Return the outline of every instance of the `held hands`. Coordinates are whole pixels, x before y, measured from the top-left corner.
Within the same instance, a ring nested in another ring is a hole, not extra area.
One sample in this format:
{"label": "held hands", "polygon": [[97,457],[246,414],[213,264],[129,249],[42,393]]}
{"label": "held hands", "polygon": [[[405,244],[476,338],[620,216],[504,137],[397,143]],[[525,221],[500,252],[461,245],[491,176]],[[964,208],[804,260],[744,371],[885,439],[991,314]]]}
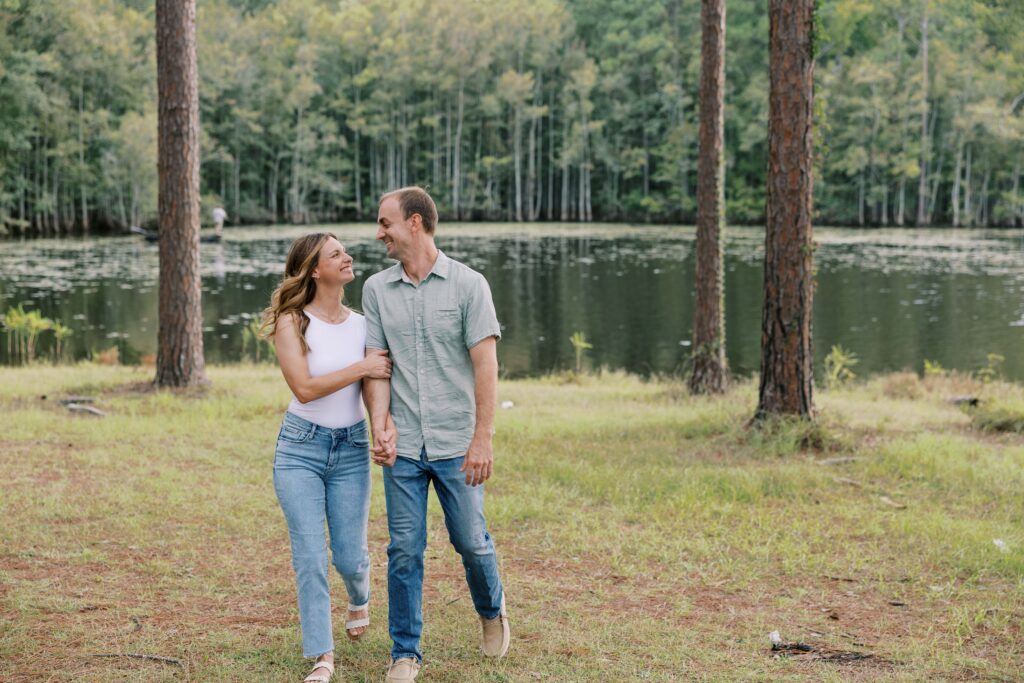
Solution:
{"label": "held hands", "polygon": [[385,467],[389,467],[393,465],[397,456],[397,431],[390,415],[388,415],[386,420],[381,423],[384,427],[373,430],[374,441],[371,451],[371,457],[374,463]]}
{"label": "held hands", "polygon": [[388,356],[388,350],[368,349],[365,357],[362,362],[364,377],[368,379],[390,379],[392,371],[392,362]]}
{"label": "held hands", "polygon": [[493,457],[493,450],[492,441],[489,435],[484,436],[474,435],[473,439],[465,456],[461,471],[466,473],[466,485],[475,486],[483,484],[492,475]]}

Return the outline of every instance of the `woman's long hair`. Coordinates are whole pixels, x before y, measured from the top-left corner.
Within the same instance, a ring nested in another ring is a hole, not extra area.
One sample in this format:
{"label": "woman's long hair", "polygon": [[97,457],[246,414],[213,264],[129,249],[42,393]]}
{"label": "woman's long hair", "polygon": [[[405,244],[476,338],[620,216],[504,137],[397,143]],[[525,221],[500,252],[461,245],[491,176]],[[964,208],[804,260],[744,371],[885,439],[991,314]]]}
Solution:
{"label": "woman's long hair", "polygon": [[292,315],[298,323],[300,341],[303,353],[308,353],[309,348],[305,339],[305,334],[309,324],[309,319],[302,310],[313,300],[316,292],[316,280],[311,276],[318,264],[322,248],[328,239],[337,237],[331,233],[322,232],[309,234],[295,240],[291,246],[286,260],[284,277],[272,294],[270,306],[263,311],[260,329],[260,335],[273,341],[279,321],[285,316]]}

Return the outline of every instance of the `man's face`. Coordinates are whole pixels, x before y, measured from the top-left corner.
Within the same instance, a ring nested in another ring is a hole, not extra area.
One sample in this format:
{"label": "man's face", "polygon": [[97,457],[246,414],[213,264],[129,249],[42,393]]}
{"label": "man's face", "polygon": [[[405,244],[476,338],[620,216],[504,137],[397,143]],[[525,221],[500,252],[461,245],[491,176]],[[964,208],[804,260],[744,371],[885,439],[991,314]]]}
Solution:
{"label": "man's face", "polygon": [[385,247],[388,257],[400,260],[407,255],[412,244],[412,224],[418,214],[413,214],[408,220],[404,218],[398,199],[393,197],[381,203],[378,214],[378,228],[376,239],[382,241]]}

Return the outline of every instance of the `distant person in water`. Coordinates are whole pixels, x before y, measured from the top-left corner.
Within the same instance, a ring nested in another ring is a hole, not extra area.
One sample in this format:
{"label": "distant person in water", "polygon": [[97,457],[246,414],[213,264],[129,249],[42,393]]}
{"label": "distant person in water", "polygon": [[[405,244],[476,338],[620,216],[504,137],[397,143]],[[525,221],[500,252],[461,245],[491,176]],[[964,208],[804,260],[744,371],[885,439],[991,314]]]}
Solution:
{"label": "distant person in water", "polygon": [[227,218],[227,213],[223,208],[218,206],[212,210],[212,217],[213,219],[215,232],[218,237],[222,236],[224,222]]}
{"label": "distant person in water", "polygon": [[[331,560],[344,582],[349,597],[345,628],[350,639],[357,640],[369,625],[370,564],[367,543],[367,526],[370,501],[370,461],[368,432],[361,401],[363,379],[381,380],[386,387],[393,367],[386,351],[366,351],[366,320],[343,305],[344,286],[354,280],[353,259],[332,233],[313,233],[297,239],[289,249],[283,278],[263,315],[262,329],[274,343],[283,376],[293,394],[277,438],[273,472],[274,487],[288,526],[297,591],[304,657],[316,658],[308,683],[329,681],[334,671],[332,623],[328,579],[328,535]],[[396,446],[394,426],[389,418],[378,423],[377,446],[393,458]],[[386,392],[377,398],[378,409],[386,413],[389,397]]]}

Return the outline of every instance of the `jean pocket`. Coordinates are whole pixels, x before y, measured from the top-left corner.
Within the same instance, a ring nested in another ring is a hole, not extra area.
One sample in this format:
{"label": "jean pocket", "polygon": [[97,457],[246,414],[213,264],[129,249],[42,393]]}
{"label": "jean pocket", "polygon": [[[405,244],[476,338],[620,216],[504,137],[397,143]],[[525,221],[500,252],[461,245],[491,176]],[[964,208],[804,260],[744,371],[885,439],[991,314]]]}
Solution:
{"label": "jean pocket", "polygon": [[364,426],[349,433],[349,440],[352,446],[359,448],[367,448],[369,445],[369,439],[367,430],[365,426]]}
{"label": "jean pocket", "polygon": [[284,441],[292,443],[303,443],[307,441],[311,438],[313,431],[308,429],[302,429],[289,424],[283,424],[279,433],[278,439]]}

